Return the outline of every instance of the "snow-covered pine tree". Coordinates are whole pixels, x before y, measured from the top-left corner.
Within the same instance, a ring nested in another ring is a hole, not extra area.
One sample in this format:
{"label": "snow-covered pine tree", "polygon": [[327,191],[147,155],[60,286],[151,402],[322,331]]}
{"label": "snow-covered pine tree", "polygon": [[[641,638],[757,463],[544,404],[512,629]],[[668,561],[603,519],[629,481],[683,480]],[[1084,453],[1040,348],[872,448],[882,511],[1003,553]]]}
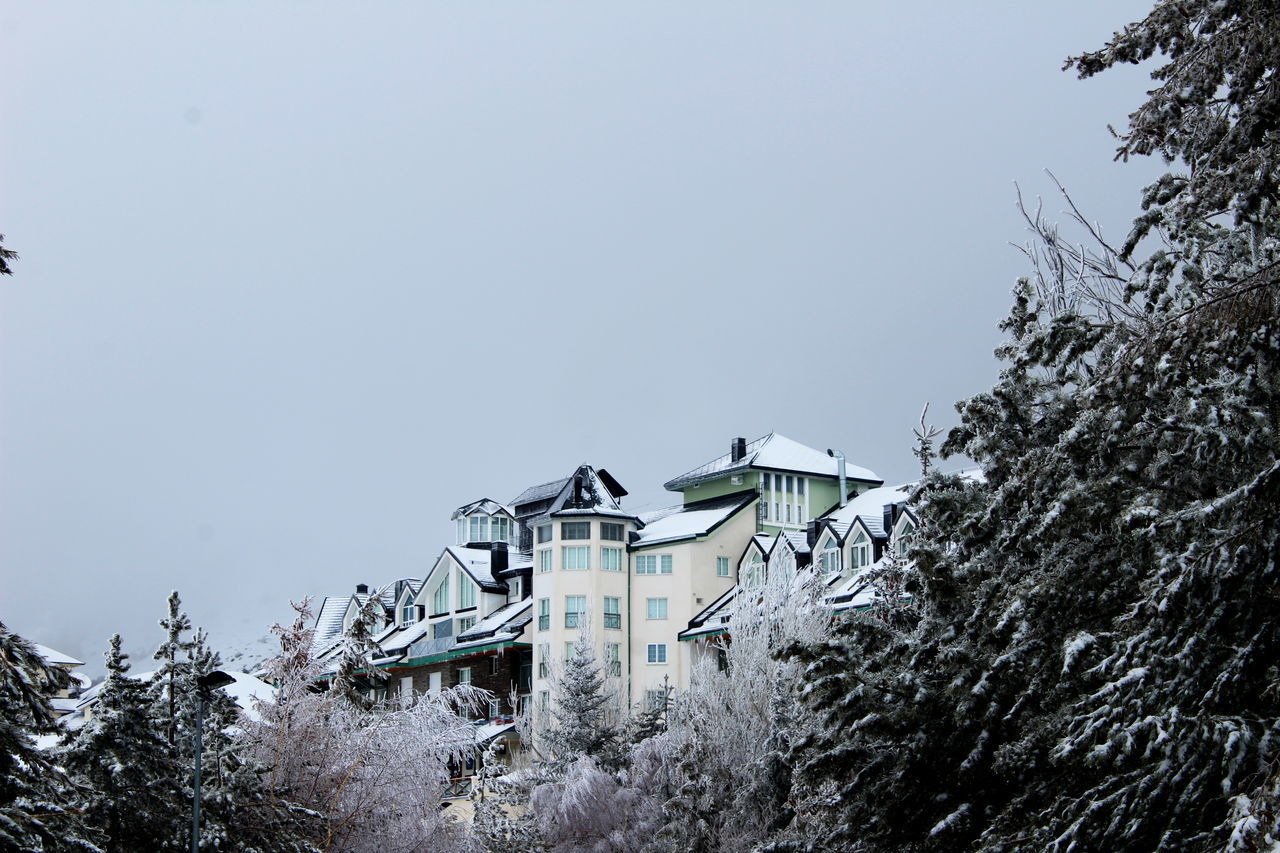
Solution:
{"label": "snow-covered pine tree", "polygon": [[[963,450],[985,469],[987,485],[933,475],[925,480],[919,512],[926,525],[911,551],[922,576],[922,625],[906,640],[851,624],[836,644],[811,650],[809,702],[825,710],[827,726],[804,750],[801,799],[808,816],[796,846],[862,850],[1154,850],[1262,849],[1274,844],[1280,701],[1276,671],[1280,624],[1275,602],[1280,556],[1280,339],[1277,328],[1280,256],[1275,219],[1278,57],[1274,3],[1164,1],[1100,52],[1074,61],[1084,74],[1163,51],[1171,61],[1156,73],[1165,82],[1134,115],[1122,154],[1159,150],[1181,159],[1188,173],[1166,176],[1149,189],[1129,244],[1113,250],[1081,215],[1089,250],[1031,216],[1043,263],[1018,287],[1000,355],[1006,366],[994,390],[967,401],[944,450]],[[1158,226],[1166,244],[1141,262],[1128,260],[1140,237]]]}
{"label": "snow-covered pine tree", "polygon": [[182,609],[178,591],[173,590],[167,600],[168,614],[158,622],[167,636],[152,657],[160,663],[151,682],[156,697],[155,712],[160,720],[168,742],[176,749],[181,731],[181,722],[186,715],[183,708],[190,703],[195,687],[190,658],[193,642],[185,636],[192,628],[190,619]]}
{"label": "snow-covered pine tree", "polygon": [[107,836],[101,847],[113,853],[129,853],[140,850],[186,850],[189,840],[190,800],[180,784],[187,770],[179,764],[152,710],[152,699],[146,684],[128,675],[130,664],[121,649],[120,635],[114,635],[105,656],[107,674],[89,718],[81,728],[65,735],[56,757],[83,790],[81,808],[87,820]]}
{"label": "snow-covered pine tree", "polygon": [[552,766],[561,769],[575,759],[585,756],[594,759],[599,765],[610,768],[617,767],[621,761],[620,732],[617,720],[616,699],[606,692],[606,682],[601,665],[596,657],[594,641],[588,628],[581,628],[572,648],[572,653],[552,682],[552,723],[544,734],[543,739],[551,754]]}
{"label": "snow-covered pine tree", "polygon": [[388,679],[388,674],[375,666],[373,662],[383,654],[374,638],[375,632],[381,623],[382,605],[379,593],[375,592],[364,601],[350,627],[344,634],[339,661],[331,689],[354,706],[367,711],[374,706],[374,691]]}
{"label": "snow-covered pine tree", "polygon": [[34,736],[54,730],[54,714],[46,696],[67,683],[66,673],[49,665],[29,641],[14,633],[0,621],[0,849],[8,851],[98,851],[101,840],[85,822],[78,806],[82,792],[76,790],[57,766],[35,746]]}

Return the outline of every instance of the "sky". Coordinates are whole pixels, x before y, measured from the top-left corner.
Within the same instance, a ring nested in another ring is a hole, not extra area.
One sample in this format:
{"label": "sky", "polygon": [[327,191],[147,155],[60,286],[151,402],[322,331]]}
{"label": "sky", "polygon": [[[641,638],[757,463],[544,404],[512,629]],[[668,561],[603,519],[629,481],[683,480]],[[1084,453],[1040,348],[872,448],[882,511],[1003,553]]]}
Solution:
{"label": "sky", "polygon": [[1084,82],[1061,70],[1065,57],[1096,47],[1148,6],[1128,0],[1074,2],[548,3],[0,3],[0,234],[20,258],[0,285],[0,622],[101,669],[101,652],[116,631],[144,670],[172,588],[218,647],[245,642],[290,616],[288,601],[423,574],[452,537],[451,510],[483,496],[503,501],[585,463],[608,469],[631,493],[623,505],[637,511],[679,502],[661,483],[727,451],[730,439],[778,432],[820,449],[831,447],[895,484],[916,477],[911,431],[926,401],[934,424],[955,425],[954,402],[989,388],[1000,369],[992,354],[1015,279],[1028,271],[1014,184],[1060,219],[1049,168],[1108,234],[1121,238],[1158,163],[1113,163],[1117,128],[1151,86],[1147,68],[1122,68]]}

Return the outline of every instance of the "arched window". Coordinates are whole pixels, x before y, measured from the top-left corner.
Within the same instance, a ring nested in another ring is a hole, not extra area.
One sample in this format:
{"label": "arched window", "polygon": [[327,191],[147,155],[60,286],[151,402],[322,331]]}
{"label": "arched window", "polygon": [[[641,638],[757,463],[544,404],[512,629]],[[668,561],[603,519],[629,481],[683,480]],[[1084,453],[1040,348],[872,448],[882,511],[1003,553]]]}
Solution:
{"label": "arched window", "polygon": [[416,609],[412,597],[407,597],[404,602],[401,608],[401,622],[402,626],[407,626],[416,622]]}
{"label": "arched window", "polygon": [[910,539],[916,528],[915,524],[908,520],[904,520],[895,538],[895,545],[896,551],[899,556],[905,556]]}

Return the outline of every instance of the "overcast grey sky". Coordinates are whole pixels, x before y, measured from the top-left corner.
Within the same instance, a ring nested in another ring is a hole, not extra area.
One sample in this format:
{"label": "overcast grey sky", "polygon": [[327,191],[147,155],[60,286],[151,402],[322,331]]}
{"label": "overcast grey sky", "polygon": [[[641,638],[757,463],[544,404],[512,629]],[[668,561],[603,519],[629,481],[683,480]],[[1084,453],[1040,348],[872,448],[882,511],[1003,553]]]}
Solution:
{"label": "overcast grey sky", "polygon": [[630,491],[632,508],[671,503],[660,483],[727,450],[729,438],[777,431],[819,448],[834,447],[893,482],[914,477],[910,429],[926,399],[940,424],[954,424],[953,402],[992,383],[999,322],[1024,261],[1008,244],[1025,239],[1012,188],[1048,194],[1050,167],[1111,234],[1122,235],[1155,164],[1113,164],[1110,134],[1149,87],[1145,69],[1124,69],[1084,83],[1059,70],[1066,55],[1093,48],[1148,7],[1140,1],[956,3],[887,3],[0,3],[0,232],[21,257],[0,290],[0,619],[26,635],[88,660],[96,670],[112,631],[149,657],[168,590],[176,588],[217,643],[260,635],[297,598],[422,573],[451,537],[450,510],[485,495],[501,500],[586,462],[609,469]]}

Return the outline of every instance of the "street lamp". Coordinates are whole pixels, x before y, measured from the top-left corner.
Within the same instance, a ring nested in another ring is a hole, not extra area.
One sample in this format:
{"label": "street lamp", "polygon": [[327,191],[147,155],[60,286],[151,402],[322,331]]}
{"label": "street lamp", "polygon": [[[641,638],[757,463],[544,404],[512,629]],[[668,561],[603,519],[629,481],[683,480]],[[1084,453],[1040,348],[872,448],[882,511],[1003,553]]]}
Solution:
{"label": "street lamp", "polygon": [[203,718],[205,702],[212,699],[212,691],[230,684],[236,680],[225,672],[214,670],[196,679],[197,714],[195,734],[195,752],[191,846],[191,853],[199,853],[200,822]]}

